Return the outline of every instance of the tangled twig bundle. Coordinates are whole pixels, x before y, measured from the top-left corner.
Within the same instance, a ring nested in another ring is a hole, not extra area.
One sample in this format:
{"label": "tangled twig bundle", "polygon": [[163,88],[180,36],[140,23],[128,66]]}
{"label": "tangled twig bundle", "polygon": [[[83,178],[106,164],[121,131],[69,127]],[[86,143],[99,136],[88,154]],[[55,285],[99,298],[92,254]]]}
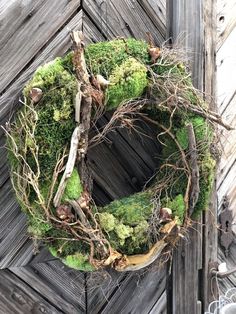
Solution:
{"label": "tangled twig bundle", "polygon": [[[72,267],[87,270],[111,266],[118,270],[135,270],[145,267],[154,261],[168,245],[174,246],[181,235],[181,227],[185,228],[192,217],[207,207],[214,173],[215,163],[211,155],[210,148],[214,135],[214,122],[231,130],[218,114],[209,110],[204,102],[201,94],[193,87],[190,76],[177,50],[170,50],[165,47],[160,48],[132,39],[93,44],[84,49],[82,34],[74,32],[72,36],[74,52],[39,69],[24,90],[24,104],[10,128],[6,130],[13,186],[19,203],[28,216],[29,231],[35,239],[42,240],[47,244],[54,255],[62,258],[65,263]],[[124,127],[136,132],[135,122],[140,119],[155,126],[156,130],[156,139],[161,145],[159,156],[159,168],[148,187],[144,191],[113,202],[104,207],[97,207],[92,198],[92,179],[86,160],[86,155],[90,147],[98,145],[105,140],[108,133]],[[109,122],[100,131],[95,127],[97,119],[107,110],[113,110],[113,114]],[[91,137],[89,133],[92,126],[96,128],[96,134]]]}

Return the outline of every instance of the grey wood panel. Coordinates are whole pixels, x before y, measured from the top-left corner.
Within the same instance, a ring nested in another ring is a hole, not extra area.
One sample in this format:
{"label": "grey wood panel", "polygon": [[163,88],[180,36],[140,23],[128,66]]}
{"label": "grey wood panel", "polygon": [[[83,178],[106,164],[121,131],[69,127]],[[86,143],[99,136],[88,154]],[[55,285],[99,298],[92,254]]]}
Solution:
{"label": "grey wood panel", "polygon": [[96,291],[92,290],[90,292],[88,284],[88,313],[98,314],[99,313],[110,314],[108,313],[123,314],[129,313],[136,314],[150,313],[156,302],[161,296],[165,289],[166,281],[166,267],[161,268],[157,271],[153,265],[153,269],[149,269],[147,272],[127,273],[126,276],[119,274],[111,277],[112,281],[105,283],[96,289]]}
{"label": "grey wood panel", "polygon": [[164,40],[166,37],[166,0],[158,0],[160,1],[152,0],[138,0],[139,3],[148,16],[152,21],[155,26],[158,27],[159,32],[160,32]]}
{"label": "grey wood panel", "polygon": [[233,0],[225,0],[221,1],[217,1],[217,51],[223,46],[228,37],[233,32],[236,27],[236,22],[235,18],[236,10],[236,2]]}
{"label": "grey wood panel", "polygon": [[202,15],[202,5],[203,1],[195,0],[189,1],[181,0],[171,1],[173,0],[168,0],[167,3],[168,16],[167,21],[168,36],[172,41],[173,43],[177,43],[178,47],[182,47],[187,51],[190,62],[191,69],[193,74],[192,77],[194,85],[201,90],[203,89],[203,75],[204,53],[204,39],[203,35],[204,29],[203,30],[204,25],[202,21],[203,16]]}
{"label": "grey wood panel", "polygon": [[158,15],[155,21],[155,25],[137,1],[127,0],[118,0],[120,1],[112,0],[108,1],[94,0],[88,0],[83,3],[83,8],[100,30],[100,32],[110,39],[119,36],[129,37],[133,37],[141,39],[146,39],[146,32],[150,32],[157,44],[161,44],[164,40],[163,33],[164,32],[159,29],[163,29],[163,23],[160,21],[159,23]]}
{"label": "grey wood panel", "polygon": [[45,297],[35,292],[35,290],[28,285],[8,270],[0,270],[0,310],[2,314],[22,314],[33,313],[38,314],[42,313],[49,314],[54,314],[63,313],[57,305],[54,306],[47,301]]}
{"label": "grey wood panel", "polygon": [[[189,230],[189,244],[182,242],[175,253],[173,261],[172,284],[171,301],[173,302],[172,307],[172,311],[177,314],[184,313],[198,313],[202,302],[202,309],[206,309],[209,298],[210,290],[208,290],[208,264],[210,259],[214,259],[217,251],[216,215],[217,209],[216,202],[212,202],[209,211],[203,214],[204,229],[198,229],[203,220],[198,220],[197,225],[191,227],[196,230]],[[214,23],[215,2],[211,0],[207,1],[187,1],[183,0],[171,1],[167,1],[169,15],[168,30],[173,43],[177,42],[179,46],[185,49],[190,60],[193,80],[194,85],[199,89],[206,92],[208,102],[210,98],[208,95],[214,95],[215,83],[215,65],[214,28],[211,23]],[[216,199],[215,189],[213,191],[213,199]],[[211,109],[213,109],[214,103],[210,101]]]}
{"label": "grey wood panel", "polygon": [[167,297],[166,292],[163,292],[160,298],[159,298],[154,306],[149,313],[150,314],[166,314],[167,312]]}
{"label": "grey wood panel", "polygon": [[36,292],[38,293],[49,302],[60,309],[63,313],[74,314],[85,313],[85,296],[84,273],[82,272],[71,269],[62,264],[59,260],[49,262],[39,263],[36,265],[23,267],[19,267],[11,268],[11,271],[19,278],[29,285],[33,287]]}
{"label": "grey wood panel", "polygon": [[[1,54],[0,65],[1,70],[0,77],[0,92],[2,92],[15,78],[32,60],[49,41],[52,40],[55,35],[58,31],[67,21],[80,6],[80,1],[76,0],[69,1],[65,0],[57,1],[53,0],[46,0],[42,1],[16,1],[9,7],[7,11],[3,11],[0,16],[1,26],[1,33],[4,34],[3,41],[0,46],[0,56]],[[10,34],[7,33],[10,29]]]}
{"label": "grey wood panel", "polygon": [[83,32],[90,43],[91,42],[95,42],[102,41],[106,40],[106,36],[105,36],[100,32],[99,28],[95,25],[93,20],[83,11],[83,17],[82,15],[83,23]]}

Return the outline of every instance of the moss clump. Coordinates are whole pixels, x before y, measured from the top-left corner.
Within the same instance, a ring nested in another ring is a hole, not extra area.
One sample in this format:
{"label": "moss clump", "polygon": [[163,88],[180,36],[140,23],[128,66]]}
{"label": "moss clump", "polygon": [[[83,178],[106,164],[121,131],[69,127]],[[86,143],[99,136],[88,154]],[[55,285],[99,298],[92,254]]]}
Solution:
{"label": "moss clump", "polygon": [[125,243],[125,240],[132,235],[133,231],[133,228],[129,226],[122,224],[117,224],[114,229],[117,236],[119,240],[119,243],[122,247]]}
{"label": "moss clump", "polygon": [[114,230],[116,225],[116,221],[115,217],[112,214],[105,212],[99,214],[99,221],[102,229],[107,233]]}
{"label": "moss clump", "polygon": [[200,191],[199,198],[197,203],[193,214],[193,218],[197,218],[200,213],[204,210],[208,208],[208,205],[214,181],[215,173],[215,169],[216,163],[214,159],[212,157],[209,151],[206,151],[200,165],[200,181],[199,179]]}
{"label": "moss clump", "polygon": [[146,220],[149,218],[153,211],[152,193],[147,191],[145,192],[141,192],[112,202],[108,206],[103,207],[102,212],[105,212],[113,214],[115,218],[126,224],[130,226],[134,226],[138,225],[141,221]]}
{"label": "moss clump", "polygon": [[148,83],[147,76],[147,71],[146,66],[139,62],[133,58],[129,58],[123,62],[119,67],[117,66],[112,72],[109,78],[110,84],[106,92],[107,102],[106,106],[108,110],[115,108],[125,101],[136,98],[141,96]]}
{"label": "moss clump", "polygon": [[176,217],[178,218],[180,224],[182,224],[184,219],[185,213],[185,209],[186,211],[185,205],[184,198],[182,194],[178,194],[173,200],[168,199],[165,204],[165,202],[162,202],[166,205],[164,206],[169,208],[172,210],[172,214]]}
{"label": "moss clump", "polygon": [[36,216],[29,216],[28,219],[28,230],[29,234],[38,239],[43,239],[48,232],[51,233],[49,232],[53,229],[53,225],[49,222],[45,221],[44,217],[40,215],[39,211]]}
{"label": "moss clump", "polygon": [[[38,68],[33,78],[27,85],[24,90],[24,93],[28,100],[29,91],[34,87],[37,87],[43,90],[43,96],[39,103],[32,107],[37,113],[37,121],[34,136],[38,145],[40,148],[38,159],[41,170],[41,174],[40,181],[51,180],[52,174],[55,166],[55,162],[65,146],[67,146],[75,125],[73,117],[74,113],[74,105],[73,107],[76,91],[76,82],[75,77],[63,68],[61,58],[57,58],[52,62],[43,66]],[[30,162],[30,152],[28,158]],[[30,165],[34,168],[34,163]]]}
{"label": "moss clump", "polygon": [[85,271],[92,271],[96,269],[90,264],[88,260],[88,256],[84,255],[80,253],[75,253],[74,255],[70,255],[66,256],[67,257],[63,259],[63,263],[69,267],[80,270]]}
{"label": "moss clump", "polygon": [[83,190],[81,183],[79,174],[77,170],[77,169],[74,168],[71,175],[68,180],[66,186],[64,193],[62,197],[62,202],[65,202],[69,200],[78,200],[80,197]]}
{"label": "moss clump", "polygon": [[154,195],[149,191],[141,192],[112,202],[108,205],[100,209],[99,220],[102,228],[108,235],[109,240],[113,248],[127,254],[142,253],[148,246],[148,230],[149,226],[148,221],[153,211],[152,196]]}
{"label": "moss clump", "polygon": [[107,42],[102,42],[94,44],[89,45],[85,50],[85,55],[87,64],[91,73],[95,75],[96,74],[102,74],[107,80],[116,67],[118,67],[126,60],[130,57],[132,57],[144,64],[148,64],[150,59],[147,50],[148,46],[146,42],[142,41],[138,41],[134,39],[130,38],[123,40],[115,40]]}
{"label": "moss clump", "polygon": [[148,231],[150,227],[148,221],[144,220],[138,224],[138,225],[133,228],[133,232],[131,233],[131,237],[126,240],[126,250],[127,254],[134,254],[142,252],[146,249],[148,248],[148,243],[150,242],[150,238],[148,232]]}
{"label": "moss clump", "polygon": [[187,149],[188,147],[188,135],[186,126],[191,122],[193,126],[196,139],[196,142],[199,143],[202,141],[206,141],[206,139],[210,142],[212,139],[212,131],[209,126],[206,122],[204,118],[197,116],[190,116],[185,119],[184,127],[176,129],[176,137],[179,143],[183,149]]}

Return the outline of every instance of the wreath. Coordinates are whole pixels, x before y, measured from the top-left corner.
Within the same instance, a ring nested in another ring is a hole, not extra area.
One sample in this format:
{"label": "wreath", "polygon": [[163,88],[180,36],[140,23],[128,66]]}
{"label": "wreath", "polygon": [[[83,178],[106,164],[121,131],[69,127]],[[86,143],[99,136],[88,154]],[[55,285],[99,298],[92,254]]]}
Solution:
{"label": "wreath", "polygon": [[[6,131],[8,154],[12,181],[18,202],[28,218],[28,231],[35,240],[42,240],[49,248],[52,254],[60,258],[67,266],[88,271],[109,266],[121,271],[140,269],[152,263],[168,247],[174,246],[194,217],[207,208],[214,176],[215,162],[211,150],[214,134],[213,124],[217,123],[229,128],[216,113],[209,110],[200,93],[193,87],[190,75],[182,55],[178,49],[159,48],[155,46],[150,38],[148,43],[130,38],[90,44],[85,49],[81,33],[72,32],[73,51],[38,68],[33,77],[26,85],[23,92],[24,97],[23,106]],[[106,138],[107,133],[120,127],[130,128],[134,131],[133,123],[135,119],[142,119],[156,128],[156,140],[160,143],[159,166],[149,185],[140,192],[114,201],[103,207],[96,205],[92,198],[92,178],[86,162],[86,155],[90,145],[97,145]],[[110,121],[93,136],[89,132],[98,119],[107,111],[113,112]]]}

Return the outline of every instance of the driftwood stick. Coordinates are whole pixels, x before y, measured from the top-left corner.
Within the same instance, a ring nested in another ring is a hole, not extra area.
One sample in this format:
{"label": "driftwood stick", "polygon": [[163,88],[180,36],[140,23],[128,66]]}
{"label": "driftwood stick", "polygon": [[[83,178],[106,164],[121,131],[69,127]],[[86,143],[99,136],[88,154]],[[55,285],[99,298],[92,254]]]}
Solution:
{"label": "driftwood stick", "polygon": [[175,238],[178,238],[178,233],[177,222],[178,221],[174,220],[164,225],[160,231],[160,233],[164,233],[164,237],[160,240],[155,243],[148,253],[144,254],[139,254],[127,256],[125,255],[122,257],[120,261],[119,260],[120,256],[118,256],[118,260],[117,263],[115,263],[113,267],[118,271],[136,271],[148,266],[152,263],[159,257],[160,257],[164,249],[168,244],[168,242],[167,238],[173,233]]}
{"label": "driftwood stick", "polygon": [[71,138],[71,141],[69,154],[65,170],[61,179],[60,183],[53,201],[54,206],[57,207],[60,205],[61,199],[65,189],[68,178],[70,177],[74,168],[77,155],[77,153],[79,142],[80,137],[82,132],[82,128],[81,126],[77,126],[74,131]]}
{"label": "driftwood stick", "polygon": [[[81,179],[84,189],[89,190],[89,179],[88,181],[89,176],[86,172],[85,160],[84,159],[88,149],[88,137],[90,126],[91,113],[92,103],[92,97],[91,95],[92,87],[89,80],[89,75],[86,66],[84,51],[83,35],[82,32],[78,32],[74,31],[71,35],[73,43],[73,48],[74,52],[73,57],[73,62],[76,73],[77,79],[80,85],[80,97],[81,102],[80,113],[80,117],[79,121],[83,127],[83,132],[81,135],[78,160],[79,164],[79,170]],[[78,120],[78,116],[76,119]]]}
{"label": "driftwood stick", "polygon": [[195,134],[194,131],[193,126],[191,123],[187,125],[188,136],[189,140],[189,163],[191,174],[191,180],[189,198],[189,215],[190,217],[194,210],[194,208],[198,200],[200,191],[199,182],[199,173],[198,158],[197,151]]}
{"label": "driftwood stick", "polygon": [[82,92],[81,91],[81,84],[78,80],[77,85],[77,92],[75,100],[75,120],[78,125],[80,124],[80,120],[81,108]]}

